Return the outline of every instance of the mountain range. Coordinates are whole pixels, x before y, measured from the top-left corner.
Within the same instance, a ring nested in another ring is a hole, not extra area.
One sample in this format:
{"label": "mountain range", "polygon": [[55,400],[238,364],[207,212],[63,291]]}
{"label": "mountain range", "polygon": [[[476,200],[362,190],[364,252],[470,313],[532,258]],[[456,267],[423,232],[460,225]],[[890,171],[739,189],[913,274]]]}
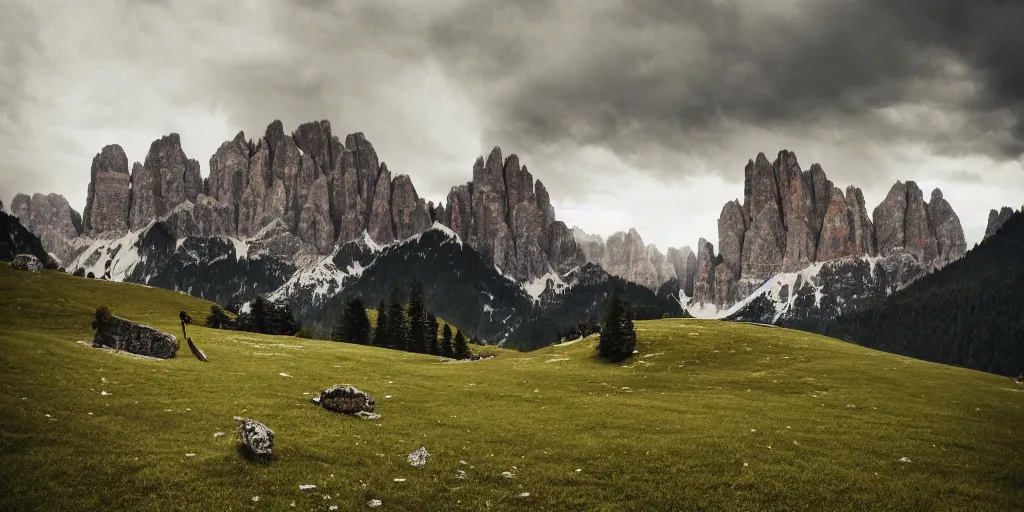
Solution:
{"label": "mountain range", "polygon": [[[198,161],[187,156],[176,133],[154,140],[143,162],[131,165],[123,149],[115,144],[103,147],[92,161],[85,211],[80,215],[58,194],[17,195],[10,212],[41,239],[43,247],[68,269],[81,269],[107,278],[161,286],[237,307],[260,294],[290,301],[301,320],[323,328],[330,323],[339,300],[358,295],[369,305],[413,279],[426,283],[426,305],[459,328],[492,342],[530,348],[556,341],[559,329],[596,318],[606,294],[626,288],[647,317],[687,315],[768,322],[824,321],[858,308],[964,256],[966,245],[959,219],[938,188],[926,200],[916,182],[897,182],[870,216],[860,188],[836,188],[818,163],[802,171],[795,154],[783,149],[772,163],[762,152],[745,165],[743,199],[725,203],[718,222],[718,253],[706,238],[691,247],[657,249],[632,229],[603,238],[557,220],[548,191],[513,154],[504,157],[499,147],[476,159],[469,182],[452,187],[443,205],[423,200],[408,175],[393,175],[361,132],[339,138],[327,120],[302,124],[289,135],[276,120],[255,140],[241,132],[221,145],[209,161],[209,175],[203,179]],[[995,212],[990,222],[1006,221],[1002,212]],[[537,333],[539,342],[515,331]]]}

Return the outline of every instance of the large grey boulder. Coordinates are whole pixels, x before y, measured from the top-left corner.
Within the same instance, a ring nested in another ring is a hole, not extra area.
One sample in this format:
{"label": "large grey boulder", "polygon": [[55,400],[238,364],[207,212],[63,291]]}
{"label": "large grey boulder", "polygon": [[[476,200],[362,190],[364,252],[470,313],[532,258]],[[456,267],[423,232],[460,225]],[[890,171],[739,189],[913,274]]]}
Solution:
{"label": "large grey boulder", "polygon": [[27,271],[37,273],[41,271],[44,265],[33,255],[29,254],[17,254],[14,258],[10,266],[15,270]]}
{"label": "large grey boulder", "polygon": [[366,392],[349,385],[336,385],[320,393],[313,401],[328,410],[345,414],[355,414],[361,412],[374,412],[375,400],[370,394]]}
{"label": "large grey boulder", "polygon": [[261,459],[267,458],[273,455],[273,451],[275,435],[271,429],[259,421],[235,416],[235,418],[239,423],[239,430],[241,442],[250,455],[256,458]]}
{"label": "large grey boulder", "polygon": [[92,326],[96,331],[93,341],[93,346],[99,348],[110,348],[144,356],[166,359],[175,357],[179,344],[175,336],[161,332],[151,327],[143,325],[112,315],[106,310],[102,308],[97,313]]}

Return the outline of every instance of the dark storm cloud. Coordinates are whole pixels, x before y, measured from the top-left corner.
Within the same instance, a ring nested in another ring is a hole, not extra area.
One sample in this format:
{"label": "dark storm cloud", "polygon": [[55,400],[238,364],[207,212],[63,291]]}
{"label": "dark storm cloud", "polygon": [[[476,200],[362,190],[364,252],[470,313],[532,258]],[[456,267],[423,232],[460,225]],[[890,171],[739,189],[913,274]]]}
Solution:
{"label": "dark storm cloud", "polygon": [[[673,151],[721,143],[735,124],[807,133],[821,126],[835,126],[887,140],[932,144],[941,152],[979,152],[1013,158],[1024,152],[1024,35],[1024,7],[1018,2],[948,0],[789,1],[762,7],[760,2],[642,0],[635,2],[531,2],[514,6],[471,2],[431,24],[431,38],[445,61],[488,104],[493,138],[517,140],[527,144],[568,142],[607,145],[626,155],[651,149]],[[918,105],[916,123],[908,123],[903,112],[883,110],[908,104]]]}

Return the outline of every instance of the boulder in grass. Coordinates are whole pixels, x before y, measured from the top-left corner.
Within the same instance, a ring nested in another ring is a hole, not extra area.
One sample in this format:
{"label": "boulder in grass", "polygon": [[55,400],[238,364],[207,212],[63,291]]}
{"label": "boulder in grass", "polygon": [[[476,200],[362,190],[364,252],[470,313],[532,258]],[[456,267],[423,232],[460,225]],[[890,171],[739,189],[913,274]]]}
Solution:
{"label": "boulder in grass", "polygon": [[335,385],[321,393],[314,401],[324,408],[336,412],[347,414],[356,414],[360,412],[373,413],[375,405],[375,400],[370,394],[349,385]]}
{"label": "boulder in grass", "polygon": [[178,340],[172,335],[161,332],[151,327],[140,324],[112,315],[106,307],[98,309],[92,326],[96,331],[93,341],[93,346],[99,348],[106,347],[139,355],[165,359],[174,358],[179,346]]}
{"label": "boulder in grass", "polygon": [[251,419],[238,417],[234,418],[240,422],[239,427],[241,442],[250,455],[257,459],[265,459],[271,457],[273,453],[274,439],[274,432],[265,425],[260,422]]}
{"label": "boulder in grass", "polygon": [[15,270],[27,271],[35,273],[40,272],[43,267],[43,265],[36,256],[29,254],[17,254],[11,264],[11,267]]}

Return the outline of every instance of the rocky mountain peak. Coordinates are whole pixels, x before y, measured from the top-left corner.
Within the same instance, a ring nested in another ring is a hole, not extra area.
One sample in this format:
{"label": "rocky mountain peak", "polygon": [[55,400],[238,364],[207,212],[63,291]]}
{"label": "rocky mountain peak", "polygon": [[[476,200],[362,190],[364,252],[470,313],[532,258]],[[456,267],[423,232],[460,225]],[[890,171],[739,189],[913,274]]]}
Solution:
{"label": "rocky mountain peak", "polygon": [[91,180],[88,187],[86,205],[83,215],[83,228],[85,233],[94,236],[106,233],[124,233],[128,228],[128,221],[130,202],[130,177],[127,157],[122,147],[116,144],[103,147],[93,159],[90,171]]}
{"label": "rocky mountain peak", "polygon": [[[992,209],[988,215],[987,226],[984,235],[983,240],[988,238],[996,233],[1014,213],[1014,210],[1010,207],[1003,207],[999,210]],[[1024,211],[1024,206],[1022,206],[1022,211]]]}
{"label": "rocky mountain peak", "polygon": [[698,247],[697,266],[692,297],[696,303],[712,303],[719,307],[726,306],[749,294],[767,279],[781,272],[793,272],[818,262],[879,254],[884,257],[908,256],[922,268],[940,267],[963,256],[966,246],[960,221],[940,190],[933,190],[928,203],[915,181],[897,182],[869,218],[862,191],[851,185],[844,191],[834,186],[820,165],[815,162],[806,172],[801,170],[795,153],[784,149],[771,164],[762,152],[748,162],[744,170],[744,200],[726,203],[719,218],[719,255],[715,256],[709,243],[703,240]]}

